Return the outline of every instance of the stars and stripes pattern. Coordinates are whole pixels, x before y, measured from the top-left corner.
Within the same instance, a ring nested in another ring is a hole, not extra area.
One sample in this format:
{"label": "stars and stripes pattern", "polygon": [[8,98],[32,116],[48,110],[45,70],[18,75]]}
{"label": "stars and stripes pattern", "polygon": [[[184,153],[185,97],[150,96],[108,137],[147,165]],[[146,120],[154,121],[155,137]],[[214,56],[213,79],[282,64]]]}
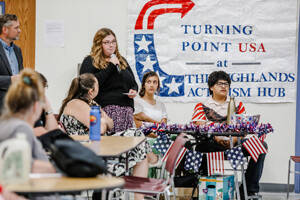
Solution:
{"label": "stars and stripes pattern", "polygon": [[257,160],[260,154],[265,153],[267,153],[267,151],[265,147],[264,147],[262,143],[256,135],[252,135],[251,137],[242,144],[246,149],[255,162],[257,162]]}
{"label": "stars and stripes pattern", "polygon": [[229,150],[225,151],[225,155],[227,155],[227,159],[229,160],[231,165],[234,170],[235,170],[239,167],[238,166],[245,164],[247,161],[247,160],[244,156],[242,152],[242,147],[240,146],[236,147],[235,147]]}
{"label": "stars and stripes pattern", "polygon": [[201,103],[199,103],[195,106],[194,111],[192,118],[192,121],[207,121],[207,119],[203,108],[203,104]]}
{"label": "stars and stripes pattern", "polygon": [[[160,134],[162,135],[159,135],[153,145],[153,149],[154,148],[161,153],[162,157],[162,162],[165,162],[167,160],[170,151],[173,146],[174,142],[170,139],[168,135]],[[183,148],[179,154],[179,158],[178,156],[176,163],[176,168],[179,165],[185,154],[187,150],[186,148]]]}
{"label": "stars and stripes pattern", "polygon": [[161,152],[160,153],[163,157],[163,161],[167,159],[166,158],[170,150],[171,145],[173,142],[169,137],[169,136],[164,134],[160,134],[157,138],[155,142],[153,144],[153,149],[154,147],[157,151]]}
{"label": "stars and stripes pattern", "polygon": [[245,108],[242,102],[239,102],[239,103],[236,110],[236,114],[241,114],[245,113]]}
{"label": "stars and stripes pattern", "polygon": [[209,176],[216,174],[224,174],[224,152],[212,152],[210,153],[206,153],[207,157],[207,161],[208,173]]}
{"label": "stars and stripes pattern", "polygon": [[187,151],[188,151],[187,148],[183,148],[179,154],[179,157],[177,159],[175,167],[176,166],[175,168],[177,168],[180,163],[184,157]]}
{"label": "stars and stripes pattern", "polygon": [[185,170],[190,171],[197,172],[195,173],[199,172],[199,169],[201,165],[202,161],[202,156],[203,154],[199,152],[191,150],[188,150],[186,154],[186,157],[184,166]]}
{"label": "stars and stripes pattern", "polygon": [[262,142],[264,142],[264,141],[266,138],[266,134],[261,134],[263,135],[259,136],[259,140]]}
{"label": "stars and stripes pattern", "polygon": [[[203,103],[199,103],[195,106],[192,118],[192,121],[207,121],[207,118],[205,113],[204,110],[203,105],[204,107]],[[236,108],[236,114],[244,114],[245,112],[245,108],[243,103],[241,102],[239,102],[237,107]]]}

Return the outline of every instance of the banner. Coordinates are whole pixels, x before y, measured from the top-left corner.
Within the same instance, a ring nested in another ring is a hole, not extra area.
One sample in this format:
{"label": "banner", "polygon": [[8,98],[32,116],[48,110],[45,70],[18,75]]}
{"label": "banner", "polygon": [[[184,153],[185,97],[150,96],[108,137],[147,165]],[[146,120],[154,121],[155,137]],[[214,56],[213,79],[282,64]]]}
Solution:
{"label": "banner", "polygon": [[295,102],[296,96],[296,52],[297,18],[298,6],[296,0],[228,0],[224,1],[216,0],[129,0],[128,11],[129,22],[128,31],[128,41],[127,58],[140,84],[144,73],[150,70],[156,71],[160,79],[160,88],[159,95],[164,101],[189,102],[197,102],[209,96],[207,81],[209,74],[214,71],[223,70],[230,74],[232,82],[229,95],[237,97],[245,102],[263,103],[280,102]]}

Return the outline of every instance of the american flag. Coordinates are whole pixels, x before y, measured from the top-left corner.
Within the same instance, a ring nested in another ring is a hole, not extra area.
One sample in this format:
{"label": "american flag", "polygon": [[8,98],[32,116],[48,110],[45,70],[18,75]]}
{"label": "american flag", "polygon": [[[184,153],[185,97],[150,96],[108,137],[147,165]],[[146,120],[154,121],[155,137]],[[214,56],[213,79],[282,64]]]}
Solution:
{"label": "american flag", "polygon": [[259,139],[261,142],[265,142],[264,141],[266,138],[266,134],[261,134],[261,136],[259,136]]}
{"label": "american flag", "polygon": [[156,140],[153,144],[153,148],[154,148],[158,151],[160,152],[163,157],[163,161],[165,161],[166,158],[170,149],[171,145],[173,142],[169,137],[168,135],[164,134],[160,134],[156,139]]}
{"label": "american flag", "polygon": [[179,154],[179,155],[176,162],[176,167],[175,167],[176,169],[185,155],[186,151],[187,153],[187,148],[183,148]]}
{"label": "american flag", "polygon": [[226,156],[227,154],[227,159],[229,160],[232,167],[232,168],[236,170],[239,165],[244,164],[247,160],[244,156],[242,152],[242,147],[240,146],[236,147],[235,147],[226,151],[225,152]]}
{"label": "american flag", "polygon": [[267,153],[267,151],[266,149],[256,135],[251,135],[249,139],[244,142],[243,145],[249,153],[251,157],[252,157],[255,162],[257,162],[257,160],[260,154],[265,153]]}
{"label": "american flag", "polygon": [[203,154],[199,152],[191,150],[188,150],[186,154],[184,167],[185,169],[185,170],[189,171],[198,172],[202,162],[202,156]]}
{"label": "american flag", "polygon": [[208,175],[210,176],[216,174],[224,174],[224,152],[212,152],[207,154],[206,153],[207,157]]}
{"label": "american flag", "polygon": [[[162,158],[162,162],[164,162],[166,161],[170,151],[174,143],[169,137],[168,135],[162,134],[158,136],[156,140],[153,144],[153,148],[160,152],[163,157]],[[180,153],[178,158],[176,162],[176,167],[177,167],[184,156],[187,150],[186,148],[183,148]]]}

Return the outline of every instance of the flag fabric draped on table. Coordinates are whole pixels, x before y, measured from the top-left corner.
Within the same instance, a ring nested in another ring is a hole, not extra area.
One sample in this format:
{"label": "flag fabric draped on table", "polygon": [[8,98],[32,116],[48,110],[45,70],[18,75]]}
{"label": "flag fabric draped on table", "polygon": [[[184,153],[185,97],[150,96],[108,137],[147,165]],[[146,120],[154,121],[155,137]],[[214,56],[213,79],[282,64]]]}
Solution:
{"label": "flag fabric draped on table", "polygon": [[224,174],[224,152],[210,152],[212,153],[207,153],[207,157],[208,175],[210,176],[216,174]]}
{"label": "flag fabric draped on table", "polygon": [[[166,161],[170,151],[174,143],[170,138],[168,135],[164,134],[160,134],[157,138],[155,142],[153,144],[153,148],[154,148],[161,153],[162,157],[162,162],[164,162]],[[180,162],[183,158],[187,150],[186,148],[183,148],[180,153],[178,158],[176,162],[176,167],[178,166]]]}
{"label": "flag fabric draped on table", "polygon": [[251,135],[249,139],[244,142],[243,141],[243,145],[249,153],[251,157],[252,157],[255,162],[257,162],[257,160],[260,154],[265,153],[267,153],[267,151],[265,147],[264,147],[262,143],[256,135]]}
{"label": "flag fabric draped on table", "polygon": [[229,160],[231,165],[234,170],[236,170],[239,165],[246,163],[247,159],[244,156],[242,152],[242,147],[240,146],[236,147],[235,147],[226,151],[225,152],[226,156],[227,154],[227,159]]}
{"label": "flag fabric draped on table", "polygon": [[153,148],[154,148],[161,153],[162,157],[163,155],[162,161],[165,161],[167,157],[168,153],[170,150],[171,145],[173,142],[169,137],[168,135],[162,134],[158,136],[156,140],[153,144]]}
{"label": "flag fabric draped on table", "polygon": [[199,152],[191,150],[188,150],[186,154],[186,158],[184,166],[185,170],[190,171],[197,172],[195,173],[199,172],[199,169],[201,165],[202,161],[202,156],[203,154]]}

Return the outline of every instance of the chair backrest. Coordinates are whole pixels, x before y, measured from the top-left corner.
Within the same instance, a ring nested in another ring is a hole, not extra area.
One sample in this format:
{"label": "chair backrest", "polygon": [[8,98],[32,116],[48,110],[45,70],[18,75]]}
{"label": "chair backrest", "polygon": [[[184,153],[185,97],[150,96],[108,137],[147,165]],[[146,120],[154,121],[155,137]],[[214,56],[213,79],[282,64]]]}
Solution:
{"label": "chair backrest", "polygon": [[182,136],[184,135],[178,135],[176,139],[172,145],[172,147],[170,149],[169,154],[167,159],[165,168],[170,174],[171,175],[173,174],[176,164],[177,159],[187,140],[187,139]]}

